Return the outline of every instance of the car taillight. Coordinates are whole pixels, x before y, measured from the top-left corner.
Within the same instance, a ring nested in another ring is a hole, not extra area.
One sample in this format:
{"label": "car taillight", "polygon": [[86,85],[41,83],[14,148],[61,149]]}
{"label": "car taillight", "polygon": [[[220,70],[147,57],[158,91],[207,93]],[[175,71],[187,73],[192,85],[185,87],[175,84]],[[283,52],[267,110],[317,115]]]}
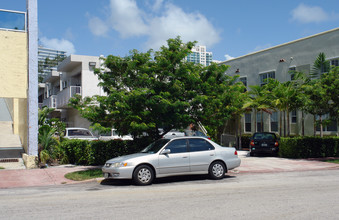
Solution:
{"label": "car taillight", "polygon": [[253,139],[250,143],[251,146],[255,146],[254,141]]}
{"label": "car taillight", "polygon": [[275,143],[275,147],[279,146],[279,144],[277,140]]}
{"label": "car taillight", "polygon": [[234,155],[238,155],[237,151],[235,149]]}

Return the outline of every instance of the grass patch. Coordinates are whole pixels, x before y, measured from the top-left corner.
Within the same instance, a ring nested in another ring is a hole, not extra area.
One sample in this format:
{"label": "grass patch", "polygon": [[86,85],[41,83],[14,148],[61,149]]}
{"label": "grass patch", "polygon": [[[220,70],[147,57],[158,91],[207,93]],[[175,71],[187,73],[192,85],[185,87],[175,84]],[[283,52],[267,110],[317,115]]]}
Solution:
{"label": "grass patch", "polygon": [[339,164],[339,159],[332,159],[328,160],[325,160],[325,162],[329,162]]}
{"label": "grass patch", "polygon": [[0,166],[0,169],[5,169],[5,168]]}
{"label": "grass patch", "polygon": [[65,176],[65,178],[76,181],[80,181],[97,178],[102,177],[103,177],[103,174],[101,169],[89,169],[89,170],[73,172],[71,173],[67,173]]}

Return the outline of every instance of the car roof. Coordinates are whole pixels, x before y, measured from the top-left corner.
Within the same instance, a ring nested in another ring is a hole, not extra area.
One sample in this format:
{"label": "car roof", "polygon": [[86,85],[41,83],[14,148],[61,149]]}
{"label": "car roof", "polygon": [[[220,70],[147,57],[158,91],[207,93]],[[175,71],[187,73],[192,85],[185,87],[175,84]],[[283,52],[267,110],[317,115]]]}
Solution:
{"label": "car roof", "polygon": [[181,137],[166,138],[162,138],[165,139],[171,140],[186,139],[204,139],[208,140],[208,138],[201,136],[179,136]]}
{"label": "car roof", "polygon": [[75,129],[86,130],[90,130],[86,128],[74,127],[68,127],[66,128],[67,130],[71,129]]}

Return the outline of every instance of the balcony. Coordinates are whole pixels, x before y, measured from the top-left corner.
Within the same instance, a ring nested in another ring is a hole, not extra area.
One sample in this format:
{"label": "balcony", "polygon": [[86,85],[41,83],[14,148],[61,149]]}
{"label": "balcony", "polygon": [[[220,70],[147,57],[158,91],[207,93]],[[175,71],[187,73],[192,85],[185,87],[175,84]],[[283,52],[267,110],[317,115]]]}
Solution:
{"label": "balcony", "polygon": [[69,99],[73,97],[77,94],[80,95],[82,94],[81,90],[81,86],[71,86],[67,88],[66,88],[59,93],[58,92],[56,104],[57,108],[68,108]]}
{"label": "balcony", "polygon": [[56,81],[60,79],[60,73],[54,70],[51,70],[53,71],[48,72],[46,76],[44,77],[43,81],[44,83],[48,82],[52,82]]}
{"label": "balcony", "polygon": [[57,103],[56,105],[57,101],[57,95],[53,95],[48,98],[43,100],[43,106],[47,106],[49,108],[57,108]]}

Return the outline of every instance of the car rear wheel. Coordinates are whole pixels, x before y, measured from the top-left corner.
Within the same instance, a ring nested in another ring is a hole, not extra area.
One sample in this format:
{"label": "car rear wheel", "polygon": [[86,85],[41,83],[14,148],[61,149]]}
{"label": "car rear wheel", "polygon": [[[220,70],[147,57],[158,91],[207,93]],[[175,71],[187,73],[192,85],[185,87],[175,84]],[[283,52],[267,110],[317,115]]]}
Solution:
{"label": "car rear wheel", "polygon": [[223,163],[219,161],[217,161],[213,162],[210,166],[209,170],[209,174],[212,179],[222,179],[224,176],[226,172],[226,168],[224,164]]}
{"label": "car rear wheel", "polygon": [[140,185],[147,185],[151,184],[154,178],[154,173],[152,169],[152,168],[147,165],[142,165],[138,167],[137,167],[134,172],[133,175],[133,179],[135,183],[135,184]]}

